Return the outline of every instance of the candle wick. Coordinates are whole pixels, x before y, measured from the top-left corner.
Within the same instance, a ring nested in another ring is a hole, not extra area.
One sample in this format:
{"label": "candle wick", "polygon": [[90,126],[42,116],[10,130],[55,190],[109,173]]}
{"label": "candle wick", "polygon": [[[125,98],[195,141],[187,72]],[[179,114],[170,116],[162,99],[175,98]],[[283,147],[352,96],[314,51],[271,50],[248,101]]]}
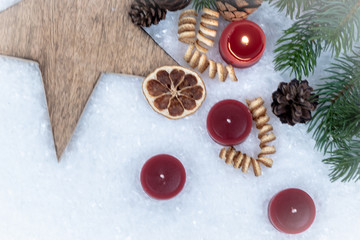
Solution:
{"label": "candle wick", "polygon": [[291,212],[293,213],[297,213],[297,209],[295,208],[291,208]]}
{"label": "candle wick", "polygon": [[242,44],[243,44],[247,46],[249,43],[249,38],[247,36],[243,36],[241,40]]}

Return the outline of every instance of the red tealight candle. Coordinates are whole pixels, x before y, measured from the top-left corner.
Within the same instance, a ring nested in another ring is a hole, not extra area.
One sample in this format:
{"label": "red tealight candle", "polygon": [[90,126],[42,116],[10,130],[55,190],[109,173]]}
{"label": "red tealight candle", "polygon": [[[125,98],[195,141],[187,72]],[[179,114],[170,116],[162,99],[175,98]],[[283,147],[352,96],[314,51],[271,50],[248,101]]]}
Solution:
{"label": "red tealight candle", "polygon": [[265,50],[266,42],[266,38],[264,33],[262,29],[255,23],[247,20],[243,20],[230,23],[224,30],[222,33],[219,44],[219,50],[222,57],[227,63],[239,68],[249,67],[258,62],[262,55]]}
{"label": "red tealight candle", "polygon": [[165,154],[161,154],[152,157],[145,163],[141,171],[140,178],[142,186],[145,192],[150,196],[157,199],[169,199],[175,196],[183,189],[186,179],[186,173],[184,168],[181,162],[176,158],[170,155]]}
{"label": "red tealight candle", "polygon": [[222,145],[236,145],[244,141],[250,133],[252,125],[252,118],[251,114],[249,110],[245,105],[238,101],[229,99],[228,100],[224,100],[217,103],[212,107],[208,114],[207,121],[207,128],[210,135],[214,141]]}
{"label": "red tealight candle", "polygon": [[312,224],[315,218],[316,212],[315,204],[310,196],[305,192],[299,189],[292,188],[286,189],[280,192],[273,197],[269,204],[268,209],[269,220],[276,229],[282,232],[290,234],[295,234],[300,233],[308,229]]}

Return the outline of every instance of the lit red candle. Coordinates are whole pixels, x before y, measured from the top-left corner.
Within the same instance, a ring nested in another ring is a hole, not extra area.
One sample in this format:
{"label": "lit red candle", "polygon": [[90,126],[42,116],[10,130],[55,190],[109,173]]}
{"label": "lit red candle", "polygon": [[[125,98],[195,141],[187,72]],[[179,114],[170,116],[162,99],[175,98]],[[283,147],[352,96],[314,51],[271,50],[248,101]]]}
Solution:
{"label": "lit red candle", "polygon": [[239,68],[249,67],[258,62],[262,55],[265,50],[266,44],[266,38],[264,33],[262,29],[255,23],[247,20],[243,20],[230,23],[224,30],[222,33],[219,44],[219,50],[222,57],[227,63]]}
{"label": "lit red candle", "polygon": [[294,188],[290,188],[282,191],[275,195],[270,202],[268,208],[268,213],[269,219],[273,226],[278,230],[285,233],[291,234],[295,234],[300,233],[308,229],[312,224],[315,218],[316,210],[314,202],[310,196],[305,192],[299,189]]}
{"label": "lit red candle", "polygon": [[181,162],[176,158],[170,155],[165,154],[161,154],[152,157],[145,163],[141,171],[140,178],[142,187],[146,193],[150,196],[154,198],[163,200],[172,198],[178,194],[183,188],[185,184],[186,178],[186,173],[184,168]]}
{"label": "lit red candle", "polygon": [[251,130],[252,124],[252,118],[251,114],[249,110],[245,105],[238,101],[230,99],[218,102],[214,105],[209,112],[207,118],[207,128],[210,135],[214,141],[222,145],[236,145],[244,141],[248,136]]}

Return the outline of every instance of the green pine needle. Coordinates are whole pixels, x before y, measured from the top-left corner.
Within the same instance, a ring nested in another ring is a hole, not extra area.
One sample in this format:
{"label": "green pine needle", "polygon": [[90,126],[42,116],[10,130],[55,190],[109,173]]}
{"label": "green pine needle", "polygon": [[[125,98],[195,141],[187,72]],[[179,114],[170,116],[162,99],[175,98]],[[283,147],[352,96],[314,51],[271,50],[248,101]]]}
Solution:
{"label": "green pine needle", "polygon": [[318,13],[316,18],[313,19],[314,25],[315,25],[312,29],[313,32],[317,32],[321,38],[324,42],[324,50],[330,49],[334,55],[339,56],[343,49],[344,53],[353,49],[353,42],[358,41],[360,36],[356,31],[360,30],[360,0],[353,0],[341,1],[337,1],[327,1],[324,9]]}
{"label": "green pine needle", "polygon": [[193,8],[198,12],[199,12],[205,7],[211,9],[216,9],[216,0],[193,0],[192,3]]}
{"label": "green pine needle", "polygon": [[[284,34],[277,42],[276,55],[274,61],[276,71],[282,71],[290,70],[290,74],[299,79],[303,77],[307,77],[314,72],[318,59],[323,51],[330,50],[334,56],[338,56],[343,50],[345,53],[352,50],[354,42],[358,41],[360,37],[360,0],[332,0],[302,1],[291,0],[286,5],[284,1],[278,1],[276,6],[282,9],[286,8],[290,15],[294,13],[296,7],[305,11],[289,29],[285,30]],[[300,13],[301,12],[297,12],[297,17]]]}
{"label": "green pine needle", "polygon": [[317,0],[268,0],[270,4],[272,4],[280,10],[278,11],[283,11],[285,10],[287,15],[288,15],[292,18],[290,19],[298,18],[302,12],[306,11],[311,8],[312,4]]}
{"label": "green pine needle", "polygon": [[348,143],[346,147],[338,149],[331,153],[331,156],[328,158],[323,160],[324,163],[331,165],[331,171],[330,175],[331,181],[336,181],[341,179],[342,182],[347,182],[352,180],[356,181],[360,180],[360,140],[353,140]]}
{"label": "green pine needle", "polygon": [[277,47],[274,52],[276,54],[274,62],[275,62],[275,70],[279,71],[283,71],[290,70],[290,75],[295,75],[295,78],[301,80],[303,76],[309,76],[315,69],[317,63],[317,59],[320,55],[322,50],[321,41],[319,40],[310,40],[313,36],[308,29],[308,21],[304,19],[303,20],[296,22],[292,27],[285,31],[283,36],[277,41]]}
{"label": "green pine needle", "polygon": [[319,98],[319,104],[315,114],[309,125],[308,132],[312,131],[314,139],[316,140],[316,148],[326,153],[330,153],[330,157],[323,160],[326,164],[332,165],[331,169],[332,171],[330,175],[332,181],[342,179],[342,181],[360,180],[360,54],[353,52],[352,56],[345,56],[337,59],[327,71],[330,77],[322,78],[323,82],[316,91],[316,94]]}

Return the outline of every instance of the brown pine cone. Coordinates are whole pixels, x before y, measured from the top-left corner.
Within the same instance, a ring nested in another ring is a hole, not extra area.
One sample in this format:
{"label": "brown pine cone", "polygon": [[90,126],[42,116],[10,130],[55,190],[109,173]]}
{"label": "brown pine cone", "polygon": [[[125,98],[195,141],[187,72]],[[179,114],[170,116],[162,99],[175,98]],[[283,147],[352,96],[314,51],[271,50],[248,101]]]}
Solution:
{"label": "brown pine cone", "polygon": [[190,4],[191,2],[191,0],[155,0],[155,1],[161,8],[166,9],[170,11],[175,11],[180,10],[184,8]]}
{"label": "brown pine cone", "polygon": [[301,81],[301,82],[294,78],[290,83],[281,82],[278,87],[277,91],[272,94],[273,102],[271,105],[273,113],[278,117],[279,117],[282,123],[286,123],[292,126],[298,123],[305,123],[312,119],[311,112],[316,109],[318,103],[318,99],[313,93],[312,95],[313,88],[309,86],[307,80]]}
{"label": "brown pine cone", "polygon": [[216,0],[216,5],[218,10],[222,16],[222,17],[228,21],[239,21],[245,19],[252,13],[260,7],[263,1],[264,0]]}
{"label": "brown pine cone", "polygon": [[161,20],[165,19],[167,10],[159,7],[159,5],[153,0],[136,0],[131,6],[131,11],[130,9],[129,16],[130,16],[133,23],[140,26],[147,27],[151,26],[152,24],[157,25]]}

